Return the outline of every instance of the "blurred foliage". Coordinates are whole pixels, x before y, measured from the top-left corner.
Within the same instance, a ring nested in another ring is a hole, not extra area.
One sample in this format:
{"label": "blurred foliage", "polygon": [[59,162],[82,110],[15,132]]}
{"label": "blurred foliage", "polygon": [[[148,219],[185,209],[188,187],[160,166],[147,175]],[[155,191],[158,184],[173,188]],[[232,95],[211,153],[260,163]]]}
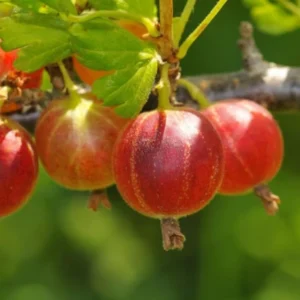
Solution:
{"label": "blurred foliage", "polygon": [[258,29],[266,33],[274,35],[284,34],[288,32],[296,30],[300,28],[300,6],[296,5],[295,1],[285,0],[278,1],[272,2],[268,0],[243,0],[245,4],[250,10],[251,15]]}
{"label": "blurred foliage", "polygon": [[[41,170],[39,183],[32,198],[22,210],[0,221],[0,299],[7,300],[124,300],[179,300],[183,299],[228,300],[246,299],[261,300],[298,300],[300,296],[300,223],[300,164],[299,147],[300,117],[299,113],[276,115],[285,137],[286,153],[282,169],[270,186],[282,198],[279,215],[272,217],[266,215],[259,200],[252,195],[240,197],[217,197],[202,211],[181,221],[182,229],[188,238],[183,252],[164,252],[162,248],[159,222],[142,216],[128,208],[112,187],[108,190],[113,203],[112,212],[103,209],[96,213],[87,209],[87,193],[72,192],[59,187]],[[239,23],[243,20],[250,20],[250,12],[238,1],[231,0],[228,4],[193,47],[182,65],[184,75],[229,71],[241,68],[240,54],[236,45]],[[256,31],[257,42],[267,59],[283,64],[300,65],[300,32],[296,31],[276,38]],[[188,27],[190,31],[210,9],[215,1],[199,1]],[[180,12],[184,2],[177,0],[176,13]]]}

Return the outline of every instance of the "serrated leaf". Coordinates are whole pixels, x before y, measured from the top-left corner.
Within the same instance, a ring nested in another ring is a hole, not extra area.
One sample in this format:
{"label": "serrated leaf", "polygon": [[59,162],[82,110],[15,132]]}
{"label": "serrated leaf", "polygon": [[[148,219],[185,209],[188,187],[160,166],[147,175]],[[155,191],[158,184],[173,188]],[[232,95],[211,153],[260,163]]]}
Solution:
{"label": "serrated leaf", "polygon": [[21,48],[19,52],[18,57],[15,63],[15,68],[28,72],[34,71],[50,63],[52,63],[67,57],[71,54],[71,51],[69,38],[70,36],[67,30],[67,24],[60,19],[46,15],[22,14],[0,19],[0,37],[3,41],[0,46],[6,51]]}
{"label": "serrated leaf", "polygon": [[154,53],[153,48],[147,43],[138,38],[131,33],[112,22],[100,19],[99,19],[81,24],[75,24],[70,31],[72,36],[71,40],[73,50],[77,55],[78,60],[87,67],[98,70],[116,70],[125,68],[130,64],[134,64],[136,63],[145,57],[145,53]]}
{"label": "serrated leaf", "polygon": [[137,14],[141,16],[146,17],[153,19],[156,17],[157,9],[155,4],[155,0],[90,0],[90,5],[91,3],[94,8],[101,10],[122,10],[126,11],[130,13]]}
{"label": "serrated leaf", "polygon": [[77,13],[76,9],[71,0],[39,0],[42,2],[52,8],[59,12],[62,12],[68,14],[77,14]]}
{"label": "serrated leaf", "polygon": [[118,114],[126,118],[133,117],[139,113],[146,102],[153,86],[158,66],[158,62],[155,58],[146,63],[137,65],[134,67],[130,67],[117,71],[111,75],[102,78],[96,81],[93,86],[93,92],[100,98],[104,100],[104,104],[110,106],[118,106],[115,110]]}
{"label": "serrated leaf", "polygon": [[250,9],[250,13],[256,25],[259,30],[268,34],[274,35],[278,35],[293,31],[300,28],[300,21],[299,17],[289,12],[283,7],[278,3],[277,4],[269,1],[270,0],[243,0],[244,4]]}
{"label": "serrated leaf", "polygon": [[288,13],[279,7],[271,4],[267,5],[255,7],[251,10],[251,15],[255,21],[258,28],[262,31],[266,33],[274,35],[278,35],[293,31],[300,28],[300,21],[299,17]]}

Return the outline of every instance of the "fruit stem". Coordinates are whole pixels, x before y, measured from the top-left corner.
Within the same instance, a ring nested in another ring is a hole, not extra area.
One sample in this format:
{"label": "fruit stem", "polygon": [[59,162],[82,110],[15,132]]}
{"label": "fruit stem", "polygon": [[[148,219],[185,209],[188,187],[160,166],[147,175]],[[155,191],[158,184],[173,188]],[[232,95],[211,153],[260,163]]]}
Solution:
{"label": "fruit stem", "polygon": [[254,193],[261,199],[265,209],[268,215],[275,215],[276,213],[279,209],[278,205],[281,203],[280,199],[277,195],[273,194],[268,185],[262,184],[257,186],[254,189]]}
{"label": "fruit stem", "polygon": [[177,31],[174,34],[174,45],[177,49],[179,46],[179,44],[183,33],[185,29],[187,23],[194,8],[196,1],[197,0],[187,0],[187,2],[182,13],[180,17],[179,22],[176,28]]}
{"label": "fruit stem", "polygon": [[184,246],[185,238],[181,231],[179,221],[173,218],[163,218],[161,221],[161,229],[162,233],[163,247],[165,251],[177,249],[182,250]]}
{"label": "fruit stem", "polygon": [[160,36],[160,32],[157,28],[155,22],[148,18],[144,17],[124,11],[120,10],[102,10],[100,11],[92,12],[82,15],[77,16],[73,15],[68,15],[68,19],[70,22],[79,23],[83,23],[93,19],[101,17],[110,18],[129,20],[135,21],[144,25],[147,29],[149,33],[152,37],[156,37]]}
{"label": "fruit stem", "polygon": [[215,5],[211,11],[198,26],[187,38],[181,45],[178,52],[177,56],[180,60],[181,59],[185,57],[190,47],[202,33],[206,28],[219,12],[228,0],[219,0],[216,5]]}
{"label": "fruit stem", "polygon": [[159,18],[160,24],[160,30],[163,42],[162,41],[161,46],[160,53],[163,59],[167,59],[172,56],[173,50],[173,0],[160,0],[159,2],[160,20]]}
{"label": "fruit stem", "polygon": [[172,108],[172,106],[170,102],[171,94],[171,86],[168,73],[170,65],[166,63],[162,65],[161,70],[161,77],[159,82],[156,87],[158,91],[158,107],[162,109],[168,109]]}
{"label": "fruit stem", "polygon": [[200,106],[200,110],[201,109],[207,108],[211,104],[209,101],[201,91],[200,88],[191,82],[185,79],[182,78],[177,80],[177,82],[180,87],[180,85],[182,86],[188,91],[192,98],[198,102]]}
{"label": "fruit stem", "polygon": [[69,92],[71,101],[75,103],[73,104],[77,104],[80,100],[81,99],[77,91],[76,92],[76,87],[69,74],[63,62],[62,61],[58,61],[57,63],[62,74],[64,80],[65,86]]}

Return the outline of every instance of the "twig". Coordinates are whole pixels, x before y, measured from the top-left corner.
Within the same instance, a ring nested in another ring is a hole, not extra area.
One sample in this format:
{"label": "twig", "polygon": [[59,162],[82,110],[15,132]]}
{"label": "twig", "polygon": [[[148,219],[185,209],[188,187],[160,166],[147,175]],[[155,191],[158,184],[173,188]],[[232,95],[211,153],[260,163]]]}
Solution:
{"label": "twig", "polygon": [[[300,110],[300,68],[296,68],[278,65],[274,63],[265,61],[257,47],[253,35],[253,28],[251,24],[246,22],[242,22],[240,29],[241,38],[238,43],[242,53],[244,69],[238,72],[190,77],[186,79],[197,86],[202,92],[212,103],[220,100],[232,98],[246,98],[262,104],[271,110],[279,111],[286,110]],[[178,89],[178,100],[187,103],[193,102],[193,97],[182,87]]]}
{"label": "twig", "polygon": [[242,53],[243,64],[244,70],[248,72],[249,74],[254,76],[259,74],[262,75],[268,68],[268,63],[264,60],[263,56],[257,47],[253,35],[253,28],[251,24],[247,22],[242,22],[240,26],[240,33],[241,39],[237,42],[240,48]]}
{"label": "twig", "polygon": [[160,53],[163,59],[164,60],[168,61],[172,56],[173,58],[173,23],[172,25],[173,17],[173,0],[160,0],[159,4],[160,4],[159,10],[160,12],[160,30],[162,35],[161,38],[160,49]]}

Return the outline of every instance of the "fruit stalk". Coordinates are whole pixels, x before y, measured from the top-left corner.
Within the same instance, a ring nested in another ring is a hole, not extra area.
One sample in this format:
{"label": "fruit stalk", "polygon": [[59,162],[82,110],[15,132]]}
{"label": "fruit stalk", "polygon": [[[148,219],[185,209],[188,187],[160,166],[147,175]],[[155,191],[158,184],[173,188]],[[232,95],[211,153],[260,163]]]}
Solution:
{"label": "fruit stalk", "polygon": [[218,2],[211,11],[205,18],[196,28],[187,38],[182,44],[179,49],[179,51],[177,56],[180,60],[181,59],[185,57],[190,47],[202,33],[215,17],[226,3],[228,1],[226,0],[219,0]]}
{"label": "fruit stalk", "polygon": [[62,74],[64,81],[66,87],[71,97],[71,99],[77,102],[78,101],[80,101],[80,98],[76,90],[75,84],[74,83],[70,77],[70,76],[67,70],[62,61],[60,61],[57,63]]}
{"label": "fruit stalk", "polygon": [[171,95],[171,86],[168,74],[169,70],[169,64],[165,63],[166,64],[162,65],[160,72],[161,73],[161,77],[157,87],[158,89],[158,104],[159,108],[163,109],[167,109],[172,107],[170,103]]}
{"label": "fruit stalk", "polygon": [[174,45],[176,48],[178,47],[183,33],[185,29],[187,23],[193,10],[196,3],[196,0],[187,0],[187,2],[182,13],[180,17],[179,23],[176,29],[177,29],[177,32],[174,32]]}

